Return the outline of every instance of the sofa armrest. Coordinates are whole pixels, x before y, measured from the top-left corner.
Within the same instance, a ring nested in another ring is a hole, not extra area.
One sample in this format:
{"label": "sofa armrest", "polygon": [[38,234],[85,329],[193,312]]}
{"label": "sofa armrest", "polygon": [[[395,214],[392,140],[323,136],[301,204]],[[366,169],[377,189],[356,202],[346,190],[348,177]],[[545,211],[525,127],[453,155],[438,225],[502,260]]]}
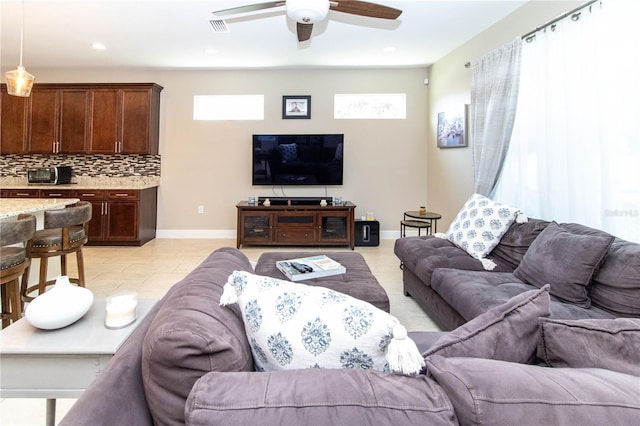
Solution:
{"label": "sofa armrest", "polygon": [[161,303],[156,303],[154,306],[108,363],[105,369],[92,383],[71,408],[58,425],[65,426],[93,426],[124,425],[151,426],[153,422],[146,401],[141,372],[141,349],[144,338],[149,327],[160,307]]}
{"label": "sofa armrest", "polygon": [[427,424],[432,425],[457,424],[456,417],[449,399],[437,383],[423,374],[412,377],[385,373],[373,370],[349,369],[303,369],[262,373],[254,372],[212,372],[205,375],[194,385],[185,407],[186,425],[213,425],[224,424],[243,425],[268,424],[313,425],[324,424],[369,425],[374,424],[405,425]]}

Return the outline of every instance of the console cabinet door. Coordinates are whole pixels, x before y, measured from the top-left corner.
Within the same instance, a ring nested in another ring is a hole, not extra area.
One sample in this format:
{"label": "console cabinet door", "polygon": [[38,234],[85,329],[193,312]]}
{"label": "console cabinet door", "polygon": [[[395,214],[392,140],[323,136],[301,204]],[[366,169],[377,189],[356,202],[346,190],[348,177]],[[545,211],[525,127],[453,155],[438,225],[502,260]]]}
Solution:
{"label": "console cabinet door", "polygon": [[261,244],[272,242],[273,218],[273,214],[264,212],[244,212],[241,219],[242,223],[240,224],[241,240],[248,243]]}
{"label": "console cabinet door", "polygon": [[349,237],[350,227],[350,213],[345,211],[346,212],[318,213],[318,220],[320,224],[319,231],[319,241],[326,243],[338,243],[342,242],[346,244],[352,239]]}
{"label": "console cabinet door", "polygon": [[0,107],[0,154],[23,154],[27,152],[27,123],[29,102],[29,98],[19,97],[8,95],[6,89],[6,85],[3,84],[0,93],[1,98]]}

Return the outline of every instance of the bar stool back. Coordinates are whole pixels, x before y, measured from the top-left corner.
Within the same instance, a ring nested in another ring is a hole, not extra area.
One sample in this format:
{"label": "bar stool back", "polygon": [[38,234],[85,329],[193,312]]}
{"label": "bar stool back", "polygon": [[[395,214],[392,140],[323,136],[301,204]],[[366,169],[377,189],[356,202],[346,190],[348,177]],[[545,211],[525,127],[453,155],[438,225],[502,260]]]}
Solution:
{"label": "bar stool back", "polygon": [[39,283],[29,287],[29,268],[25,271],[22,282],[21,293],[23,302],[29,302],[36,297],[28,295],[37,290],[40,295],[46,291],[46,287],[55,284],[55,280],[47,281],[48,263],[48,258],[60,256],[61,266],[61,275],[67,276],[67,263],[66,254],[75,253],[77,262],[78,278],[70,278],[69,281],[85,287],[84,266],[82,249],[88,240],[88,224],[91,218],[92,208],[90,203],[86,201],[81,201],[62,209],[44,211],[44,229],[36,231],[34,237],[27,243],[27,257],[40,259]]}
{"label": "bar stool back", "polygon": [[[2,310],[0,316],[3,328],[20,319],[22,315],[22,302],[20,298],[20,288],[19,279],[30,264],[30,260],[26,255],[25,245],[34,235],[36,228],[36,218],[32,215],[21,215],[17,218],[0,221],[0,285]],[[18,246],[21,242],[23,247]]]}

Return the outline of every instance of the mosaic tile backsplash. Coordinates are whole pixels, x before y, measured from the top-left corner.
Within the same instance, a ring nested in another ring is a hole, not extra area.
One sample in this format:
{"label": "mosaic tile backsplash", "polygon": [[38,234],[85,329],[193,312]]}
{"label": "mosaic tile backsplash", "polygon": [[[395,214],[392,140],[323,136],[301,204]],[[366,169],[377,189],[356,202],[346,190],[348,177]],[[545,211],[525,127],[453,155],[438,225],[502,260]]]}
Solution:
{"label": "mosaic tile backsplash", "polygon": [[0,177],[25,177],[27,169],[35,167],[72,166],[75,176],[94,177],[130,177],[141,176],[160,177],[161,161],[160,155],[129,155],[125,154],[103,155],[65,155],[61,154],[47,155],[32,154],[28,155],[20,155],[6,154],[0,156]]}

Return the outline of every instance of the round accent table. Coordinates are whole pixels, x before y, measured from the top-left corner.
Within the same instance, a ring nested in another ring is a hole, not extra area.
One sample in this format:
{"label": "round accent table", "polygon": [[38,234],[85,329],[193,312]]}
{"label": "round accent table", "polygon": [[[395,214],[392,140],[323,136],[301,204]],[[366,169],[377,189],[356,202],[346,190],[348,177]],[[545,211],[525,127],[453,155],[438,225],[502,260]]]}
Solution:
{"label": "round accent table", "polygon": [[401,237],[406,237],[406,227],[418,229],[418,236],[422,235],[420,230],[425,229],[427,235],[437,232],[437,221],[442,218],[441,214],[433,212],[426,212],[422,214],[418,211],[405,211],[403,220],[400,223],[400,233]]}

